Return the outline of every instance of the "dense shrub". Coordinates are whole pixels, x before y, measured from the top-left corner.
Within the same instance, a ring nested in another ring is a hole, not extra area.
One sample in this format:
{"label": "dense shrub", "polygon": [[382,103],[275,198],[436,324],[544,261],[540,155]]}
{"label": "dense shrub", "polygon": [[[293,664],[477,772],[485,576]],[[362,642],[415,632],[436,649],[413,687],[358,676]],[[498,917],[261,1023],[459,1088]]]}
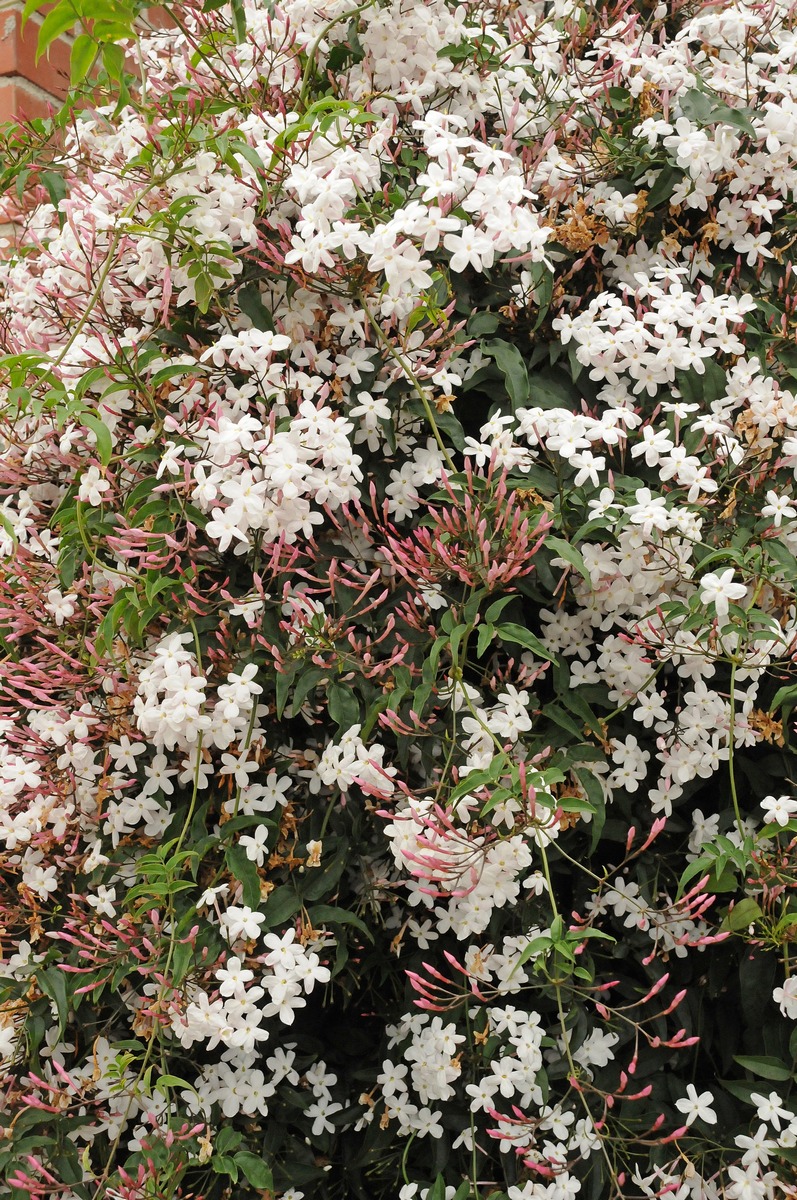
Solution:
{"label": "dense shrub", "polygon": [[74,1200],[229,1197],[554,1200],[642,1197],[745,1200],[797,1195],[794,1066],[797,790],[793,777],[797,561],[794,202],[797,179],[797,24],[791,3],[580,5],[574,0],[286,3],[174,8],[175,27],[131,40],[124,73],[117,27],[87,4],[73,59],[77,86],[61,116],[4,133],[4,219],[15,223],[0,266],[3,394],[0,481],[0,838],[4,875],[0,977],[5,1195]]}

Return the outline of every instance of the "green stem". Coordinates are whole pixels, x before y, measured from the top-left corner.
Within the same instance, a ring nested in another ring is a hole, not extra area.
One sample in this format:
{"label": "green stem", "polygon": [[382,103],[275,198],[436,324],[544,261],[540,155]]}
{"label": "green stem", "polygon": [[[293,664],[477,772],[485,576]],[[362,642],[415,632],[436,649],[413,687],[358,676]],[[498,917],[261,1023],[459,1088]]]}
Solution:
{"label": "green stem", "polygon": [[138,206],[147,195],[161,185],[162,179],[154,179],[126,205],[117,218],[117,226],[109,242],[105,261],[101,269],[98,280],[89,298],[85,309],[52,365],[54,369],[62,363],[65,356],[84,328],[101,296],[103,289],[114,263],[114,255],[123,236],[127,231],[126,220],[132,216]]}
{"label": "green stem", "polygon": [[373,316],[362,292],[358,289],[355,294],[365,313],[369,323],[377,338],[401,368],[407,378],[412,384],[420,400],[438,446],[449,469],[452,473],[456,471],[456,467],[440,434],[428,395],[414,372],[408,363],[385,334]]}
{"label": "green stem", "polygon": [[[101,1192],[111,1172],[130,1111],[135,1100],[138,1086],[144,1078],[154,1051],[157,1039],[156,1031],[153,1030],[134,1084],[130,1091],[130,1097],[119,1132],[111,1145],[104,1169],[98,1180],[93,1200],[100,1200]],[[199,787],[202,737],[201,731],[197,743],[197,754],[191,799],[186,817],[172,853],[178,854],[189,831],[195,810]],[[177,925],[172,904],[170,900],[170,919],[171,927],[166,962],[162,973],[165,981],[168,979],[177,939]],[[190,619],[189,623],[193,632],[198,664],[201,669],[201,650],[198,631],[194,622]],[[161,987],[159,1001],[163,1000],[168,982]]]}
{"label": "green stem", "polygon": [[402,1155],[401,1164],[401,1170],[403,1179],[406,1184],[411,1184],[407,1172],[407,1160],[412,1143],[417,1135],[413,1131],[409,1136],[408,1140]]}
{"label": "green stem", "polygon": [[[469,1111],[471,1143],[471,1166],[473,1195],[474,1200],[478,1200],[478,1160],[477,1156],[475,1119],[473,1112]],[[472,1081],[476,1079],[474,1041],[471,1020],[468,1005],[468,1000],[466,996],[464,1008],[467,1040],[473,1066]]]}
{"label": "green stem", "polygon": [[737,829],[742,842],[745,836],[738,798],[736,783],[734,764],[735,705],[735,681],[737,666],[735,661],[731,665],[730,694],[729,699],[730,709],[728,743],[729,755],[728,759],[731,795],[733,804]]}
{"label": "green stem", "polygon": [[352,19],[373,5],[377,0],[365,0],[365,2],[351,10],[346,10],[330,20],[321,30],[319,34],[307,51],[307,60],[303,73],[297,107],[302,110],[306,109],[307,101],[307,94],[309,90],[310,77],[314,67],[317,54],[321,44],[333,27],[342,21]]}

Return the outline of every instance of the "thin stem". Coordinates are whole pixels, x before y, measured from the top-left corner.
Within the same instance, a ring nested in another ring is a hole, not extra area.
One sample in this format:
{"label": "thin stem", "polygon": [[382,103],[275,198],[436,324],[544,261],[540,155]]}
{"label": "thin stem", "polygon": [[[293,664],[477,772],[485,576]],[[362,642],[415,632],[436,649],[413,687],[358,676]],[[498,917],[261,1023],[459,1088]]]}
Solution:
{"label": "thin stem", "polygon": [[332,18],[322,29],[307,51],[307,59],[303,73],[297,107],[304,110],[307,102],[307,94],[309,90],[310,77],[314,67],[317,54],[320,47],[327,35],[335,25],[343,21],[352,19],[373,5],[377,0],[367,0],[352,10],[347,10]]}
{"label": "thin stem", "polygon": [[451,473],[456,472],[456,467],[440,434],[428,396],[417,376],[404,358],[385,334],[374,317],[362,292],[358,289],[355,294],[363,309],[370,325],[378,339],[401,368],[407,378],[412,384],[422,404],[426,416],[438,446]]}
{"label": "thin stem", "polygon": [[734,764],[735,707],[735,681],[737,665],[734,661],[731,666],[731,673],[729,702],[730,708],[728,742],[729,755],[728,759],[731,795],[734,810],[737,829],[742,842],[745,836],[738,798],[736,783]]}

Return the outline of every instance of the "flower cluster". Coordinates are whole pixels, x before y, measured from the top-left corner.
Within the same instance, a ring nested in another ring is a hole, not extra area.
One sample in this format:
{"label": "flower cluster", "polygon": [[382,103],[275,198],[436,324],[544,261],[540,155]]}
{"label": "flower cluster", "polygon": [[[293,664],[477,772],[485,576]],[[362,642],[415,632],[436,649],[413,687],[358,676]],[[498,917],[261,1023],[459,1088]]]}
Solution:
{"label": "flower cluster", "polygon": [[[170,5],[171,29],[110,23],[86,11],[73,50],[74,87],[58,120],[2,130],[0,278],[0,1077],[11,1118],[0,1142],[0,1197],[73,1200],[248,1197],[392,1200],[772,1200],[794,1194],[797,847],[793,712],[797,707],[797,279],[790,260],[797,175],[797,9],[791,1],[684,4],[372,0]],[[59,0],[41,35],[75,17]]]}

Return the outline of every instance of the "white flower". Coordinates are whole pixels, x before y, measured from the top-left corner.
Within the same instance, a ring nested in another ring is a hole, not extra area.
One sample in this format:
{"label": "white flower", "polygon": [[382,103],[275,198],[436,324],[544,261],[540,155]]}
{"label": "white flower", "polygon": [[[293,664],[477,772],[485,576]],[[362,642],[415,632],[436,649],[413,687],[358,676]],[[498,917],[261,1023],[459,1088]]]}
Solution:
{"label": "white flower", "polygon": [[76,594],[71,593],[64,595],[56,588],[48,591],[45,609],[53,615],[57,626],[62,626],[65,620],[73,615],[76,607],[75,602],[77,598]]}
{"label": "white flower", "polygon": [[341,1111],[343,1106],[339,1103],[322,1097],[305,1110],[305,1115],[313,1118],[312,1132],[313,1136],[318,1137],[324,1132],[333,1133],[335,1127],[328,1118],[337,1111]]}
{"label": "white flower", "polygon": [[781,1129],[781,1119],[788,1123],[794,1119],[794,1113],[788,1109],[784,1108],[780,1097],[777,1092],[771,1091],[767,1097],[757,1093],[751,1093],[750,1099],[757,1107],[757,1113],[759,1120],[773,1125],[777,1131]]}
{"label": "white flower", "polygon": [[784,518],[790,519],[797,516],[797,510],[787,497],[779,496],[776,491],[771,490],[766,493],[767,504],[763,505],[760,513],[764,517],[772,517],[774,526],[779,528]]}
{"label": "white flower", "polygon": [[259,825],[253,835],[244,835],[240,837],[239,842],[244,849],[249,860],[255,862],[258,867],[262,867],[268,850],[267,842],[269,831],[267,825]]}
{"label": "white flower", "polygon": [[116,899],[116,891],[115,887],[107,887],[101,884],[96,887],[96,896],[86,895],[87,902],[94,908],[98,915],[112,917],[115,915],[114,902]]}
{"label": "white flower", "polygon": [[245,992],[245,984],[254,980],[254,973],[248,969],[244,969],[240,959],[230,955],[227,959],[224,967],[217,969],[215,975],[219,985],[219,991],[222,996],[243,998]]}
{"label": "white flower", "polygon": [[260,936],[261,926],[266,919],[264,914],[260,914],[245,906],[233,906],[229,907],[221,917],[221,924],[231,943],[242,937],[248,940],[255,940]]}
{"label": "white flower", "polygon": [[218,895],[225,896],[229,891],[229,884],[223,884],[216,887],[210,887],[204,891],[198,902],[197,907],[210,907],[214,906]]}
{"label": "white flower", "polygon": [[715,1124],[717,1119],[716,1113],[710,1106],[714,1099],[712,1092],[708,1091],[698,1094],[693,1084],[687,1084],[686,1090],[687,1096],[675,1102],[675,1106],[685,1117],[685,1121],[688,1126],[693,1124],[695,1120],[702,1120],[710,1124]]}
{"label": "white flower", "polygon": [[768,796],[761,801],[760,805],[764,811],[767,823],[777,823],[783,827],[797,815],[797,799],[785,795],[780,797]]}
{"label": "white flower", "polygon": [[743,1166],[747,1167],[754,1163],[765,1165],[769,1162],[770,1152],[774,1151],[776,1147],[774,1141],[767,1139],[767,1129],[765,1125],[761,1124],[755,1134],[751,1136],[738,1134],[734,1140],[737,1147],[745,1151],[741,1160]]}
{"label": "white flower", "polygon": [[779,1004],[782,1015],[790,1019],[797,1019],[797,976],[791,976],[785,980],[782,987],[776,987],[773,991],[773,1000]]}
{"label": "white flower", "polygon": [[11,1060],[17,1047],[19,1035],[14,1025],[10,1021],[4,1022],[0,1025],[0,1063],[6,1063]]}
{"label": "white flower", "polygon": [[238,527],[238,522],[242,519],[240,513],[235,512],[234,505],[224,509],[217,507],[212,510],[212,520],[207,523],[205,530],[207,536],[217,541],[219,550],[223,552],[228,549],[233,537],[246,546],[250,544],[247,535]]}
{"label": "white flower", "polygon": [[103,501],[103,494],[110,489],[111,485],[107,481],[102,479],[99,468],[92,466],[82,476],[78,493],[78,500],[93,506],[99,506]]}
{"label": "white flower", "polygon": [[714,604],[718,618],[725,618],[728,614],[730,601],[736,601],[741,599],[746,595],[747,589],[744,584],[732,582],[734,574],[734,568],[729,568],[720,574],[708,573],[700,580],[700,597],[704,604]]}

